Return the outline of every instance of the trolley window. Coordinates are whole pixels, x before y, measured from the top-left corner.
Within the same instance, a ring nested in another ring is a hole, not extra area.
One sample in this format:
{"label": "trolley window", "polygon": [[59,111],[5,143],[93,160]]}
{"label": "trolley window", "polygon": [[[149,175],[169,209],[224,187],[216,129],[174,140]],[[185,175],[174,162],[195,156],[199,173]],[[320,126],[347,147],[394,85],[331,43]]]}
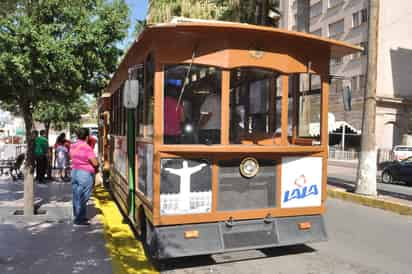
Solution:
{"label": "trolley window", "polygon": [[221,125],[221,70],[215,67],[211,67],[196,65],[183,64],[165,67],[164,92],[164,144],[206,144],[211,145],[220,143]]}
{"label": "trolley window", "polygon": [[145,137],[149,137],[149,138],[153,137],[153,120],[154,98],[154,91],[155,69],[155,63],[153,55],[149,55],[146,60],[145,67],[145,83],[146,93],[144,97],[144,132]]}
{"label": "trolley window", "polygon": [[289,117],[289,121],[293,121],[293,126],[294,130],[293,134],[289,133],[292,138],[292,143],[298,145],[320,145],[321,119],[321,79],[319,75],[313,74],[302,73],[300,74],[295,74],[290,76],[290,93],[289,102],[294,102],[289,105],[289,109],[293,109],[293,118]]}
{"label": "trolley window", "polygon": [[125,108],[123,107],[122,100],[122,88],[118,89],[112,96],[112,106],[111,115],[112,125],[111,134],[119,136],[124,136],[125,134],[125,116]]}
{"label": "trolley window", "polygon": [[271,145],[276,144],[280,144],[281,130],[281,97],[282,93],[281,86],[281,78],[279,73],[268,70],[255,68],[238,68],[231,71],[230,80],[230,144],[266,144]]}
{"label": "trolley window", "polygon": [[136,65],[132,70],[131,68],[130,77],[133,80],[138,80],[139,82],[139,93],[137,110],[135,112],[135,129],[136,137],[143,137],[144,135],[144,81],[144,68],[143,64],[138,64],[140,65]]}

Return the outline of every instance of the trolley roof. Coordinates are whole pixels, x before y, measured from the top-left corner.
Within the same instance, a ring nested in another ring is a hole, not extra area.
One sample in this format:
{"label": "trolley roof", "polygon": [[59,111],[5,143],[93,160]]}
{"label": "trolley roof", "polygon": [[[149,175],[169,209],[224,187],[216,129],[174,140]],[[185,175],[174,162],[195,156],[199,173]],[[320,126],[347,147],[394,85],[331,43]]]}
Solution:
{"label": "trolley roof", "polygon": [[183,21],[150,25],[140,34],[123,59],[118,70],[114,75],[108,87],[107,91],[112,93],[114,88],[118,86],[118,81],[122,78],[119,74],[124,75],[128,68],[136,61],[136,52],[146,52],[148,48],[160,43],[165,43],[165,37],[170,38],[170,44],[181,38],[188,39],[222,39],[222,33],[227,40],[242,38],[251,42],[258,41],[261,43],[270,44],[280,41],[284,44],[285,42],[292,47],[298,47],[307,52],[311,52],[319,50],[316,54],[330,54],[331,58],[341,57],[350,54],[363,50],[363,48],[351,44],[306,33],[285,30],[277,28],[230,22],[206,20],[197,20]]}
{"label": "trolley roof", "polygon": [[[315,41],[329,46],[331,50],[331,58],[340,57],[363,50],[362,47],[336,40],[330,39],[307,33],[286,30],[277,28],[242,23],[208,20],[197,20],[195,21],[185,21],[174,23],[166,23],[151,25],[145,29],[136,41],[138,42],[144,39],[152,33],[156,33],[157,35],[166,34],[166,32],[174,32],[189,35],[195,35],[198,33],[203,33],[208,34],[213,37],[213,33],[222,31],[234,34],[242,34],[265,33],[268,40],[274,40],[283,39],[290,40],[291,43],[302,43],[311,41]],[[249,39],[250,37],[246,36],[245,38]]]}

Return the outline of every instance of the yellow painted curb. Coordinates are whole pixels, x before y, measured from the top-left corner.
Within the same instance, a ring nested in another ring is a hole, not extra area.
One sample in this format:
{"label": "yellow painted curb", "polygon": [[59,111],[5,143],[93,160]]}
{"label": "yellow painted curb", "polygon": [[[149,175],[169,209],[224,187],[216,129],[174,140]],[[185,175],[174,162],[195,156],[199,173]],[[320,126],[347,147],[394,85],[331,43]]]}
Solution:
{"label": "yellow painted curb", "polygon": [[334,198],[350,201],[356,203],[366,206],[382,209],[394,212],[403,215],[407,215],[412,216],[412,207],[402,204],[390,201],[378,199],[373,197],[364,196],[357,194],[335,189],[328,188],[328,196]]}
{"label": "yellow painted curb", "polygon": [[94,194],[94,199],[96,207],[100,210],[98,217],[104,227],[104,234],[106,242],[106,247],[112,259],[112,269],[115,274],[138,273],[158,273],[151,264],[146,256],[142,245],[140,241],[136,239],[131,229],[127,224],[123,223],[123,217],[119,210],[107,191],[101,186],[96,186]]}

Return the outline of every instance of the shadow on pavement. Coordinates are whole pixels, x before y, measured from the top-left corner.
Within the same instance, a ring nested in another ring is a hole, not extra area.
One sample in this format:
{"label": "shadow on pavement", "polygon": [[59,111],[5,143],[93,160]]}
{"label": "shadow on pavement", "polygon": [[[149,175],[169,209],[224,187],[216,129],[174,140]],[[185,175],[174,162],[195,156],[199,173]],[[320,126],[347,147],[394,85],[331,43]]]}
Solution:
{"label": "shadow on pavement", "polygon": [[[35,202],[37,207],[48,204],[67,203],[72,200],[71,182],[64,182],[50,181],[49,183],[43,184],[34,183]],[[23,194],[24,184],[22,180],[12,181],[8,179],[0,178],[0,202],[9,202],[7,203],[23,201]]]}
{"label": "shadow on pavement", "polygon": [[206,255],[162,260],[155,263],[156,268],[160,271],[169,271],[188,268],[210,266],[228,263],[233,263],[245,261],[250,261],[254,263],[260,259],[269,258],[274,258],[289,255],[315,252],[316,250],[306,245],[302,244],[303,245],[298,245],[279,247],[268,248],[256,250],[250,250],[235,252],[230,252],[212,255]]}
{"label": "shadow on pavement", "polygon": [[37,223],[12,223],[0,224],[0,273],[5,274],[30,273],[55,273],[64,274],[68,273],[91,274],[96,273],[101,274],[112,273],[110,258],[106,253],[105,244],[101,230],[101,226],[97,224],[93,224],[87,227],[73,227],[71,223],[47,222],[41,222]]}

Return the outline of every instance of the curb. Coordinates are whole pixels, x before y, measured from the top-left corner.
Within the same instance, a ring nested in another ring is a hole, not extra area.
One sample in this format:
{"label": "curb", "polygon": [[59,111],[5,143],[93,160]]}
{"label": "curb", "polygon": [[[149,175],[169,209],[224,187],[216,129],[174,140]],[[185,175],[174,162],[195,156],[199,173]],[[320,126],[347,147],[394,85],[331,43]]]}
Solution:
{"label": "curb", "polygon": [[412,206],[410,206],[403,204],[391,201],[384,200],[372,197],[364,196],[338,189],[328,188],[328,196],[330,197],[348,201],[370,207],[377,208],[389,211],[403,215],[412,216]]}

